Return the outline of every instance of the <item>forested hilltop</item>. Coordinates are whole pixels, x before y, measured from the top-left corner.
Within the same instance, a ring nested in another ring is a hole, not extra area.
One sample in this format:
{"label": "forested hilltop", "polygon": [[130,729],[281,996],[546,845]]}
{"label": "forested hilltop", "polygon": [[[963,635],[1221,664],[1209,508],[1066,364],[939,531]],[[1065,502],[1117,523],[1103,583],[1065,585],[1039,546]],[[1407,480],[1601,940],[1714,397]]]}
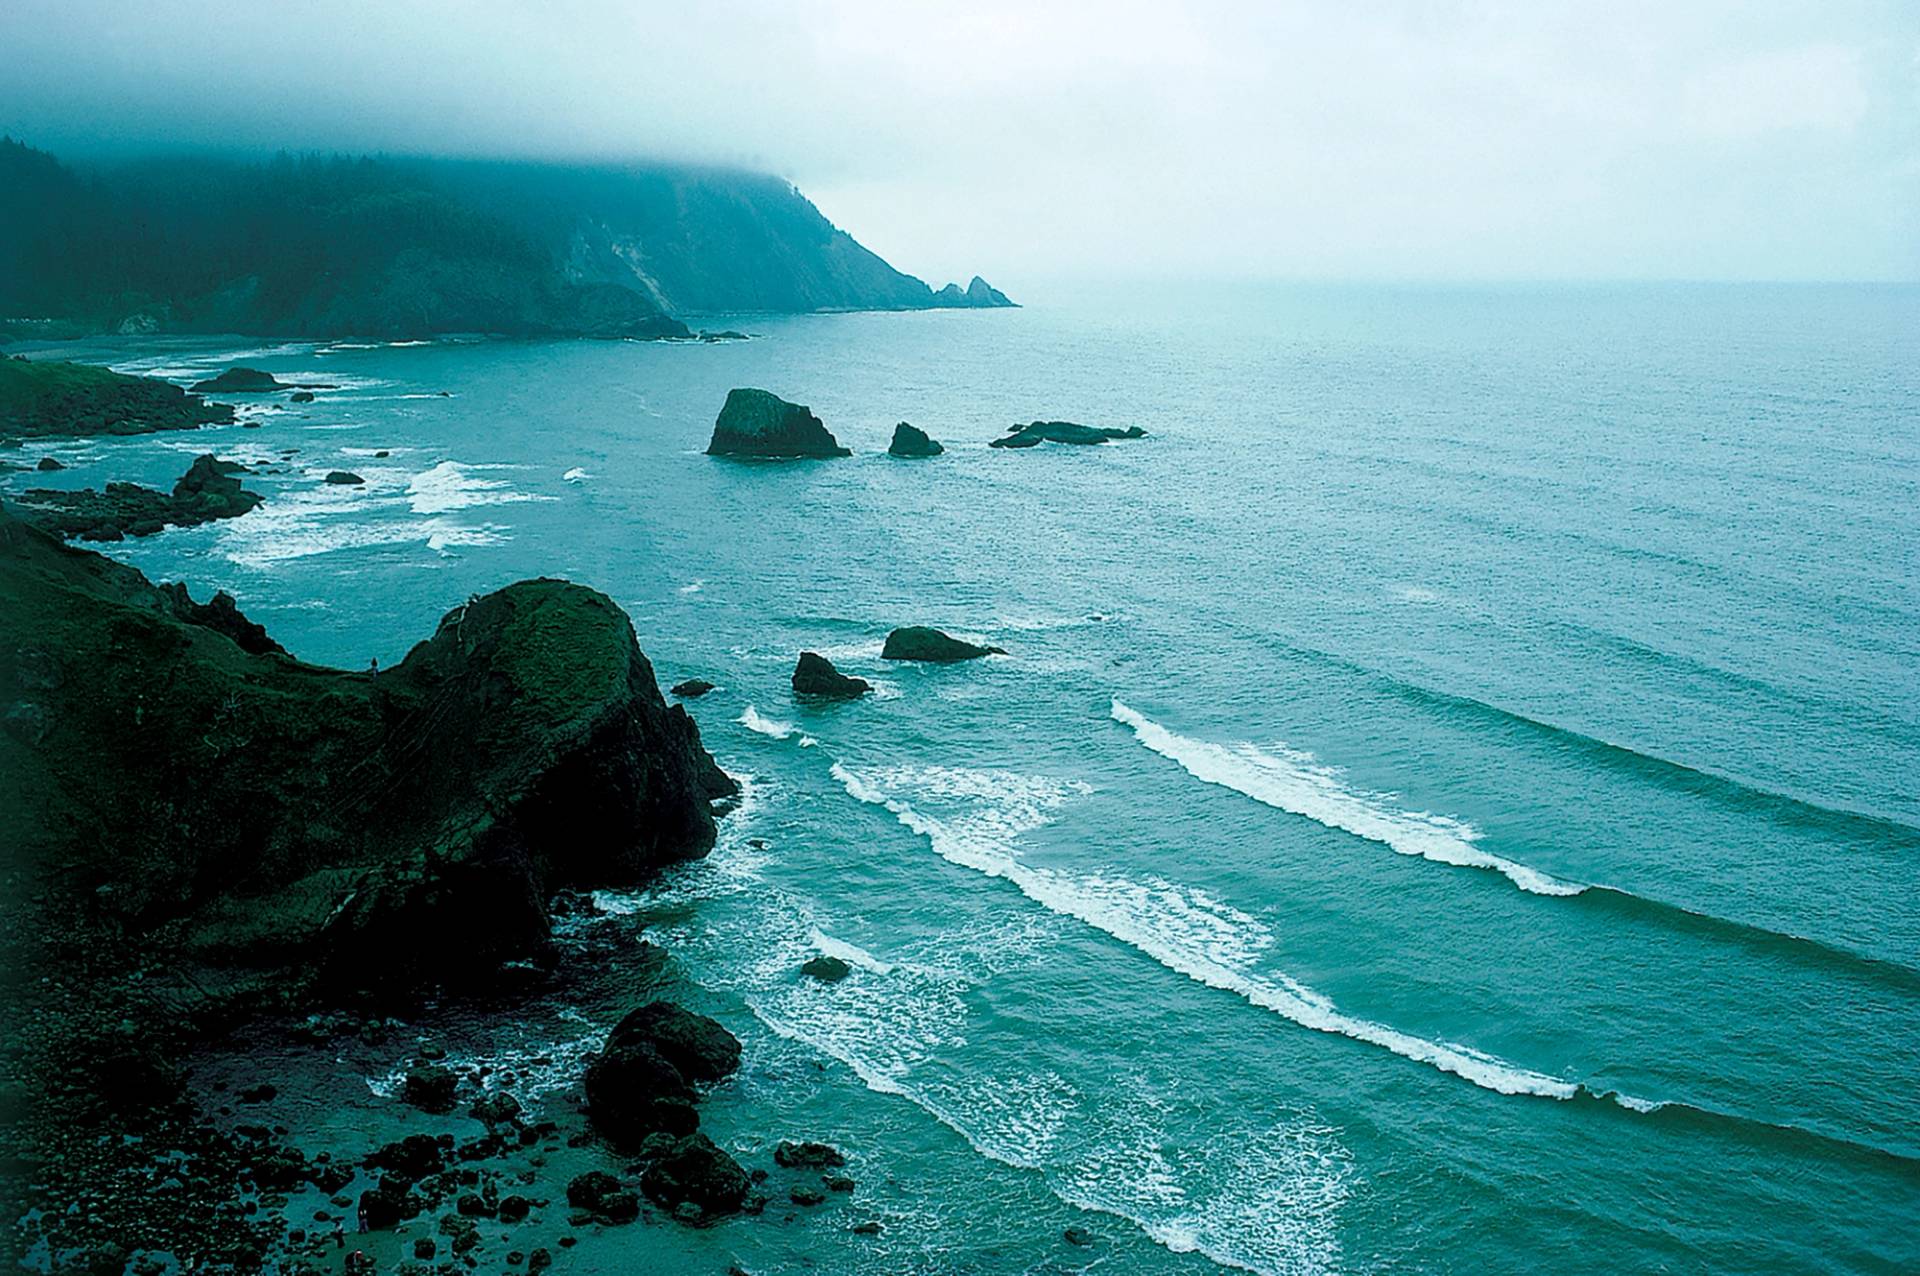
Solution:
{"label": "forested hilltop", "polygon": [[262,164],[203,157],[152,159],[79,171],[47,153],[7,138],[0,141],[0,318],[15,335],[46,331],[200,332],[398,338],[457,332],[535,335],[678,336],[688,332],[678,316],[703,312],[901,309],[1012,304],[983,281],[934,291],[858,244],[781,178],[736,170],[665,164],[601,166],[280,155]]}

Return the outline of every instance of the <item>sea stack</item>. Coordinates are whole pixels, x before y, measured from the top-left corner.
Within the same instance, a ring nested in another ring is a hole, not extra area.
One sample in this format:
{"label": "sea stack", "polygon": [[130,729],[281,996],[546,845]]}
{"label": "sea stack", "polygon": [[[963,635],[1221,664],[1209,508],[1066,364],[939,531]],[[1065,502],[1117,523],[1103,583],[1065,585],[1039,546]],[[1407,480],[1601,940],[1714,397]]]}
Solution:
{"label": "sea stack", "polygon": [[717,418],[707,455],[767,458],[831,458],[851,455],[807,407],[786,401],[767,391],[753,388],[733,388]]}
{"label": "sea stack", "polygon": [[944,452],[944,447],[923,431],[904,421],[897,424],[888,451],[891,456],[914,458],[935,456]]}
{"label": "sea stack", "polygon": [[801,652],[791,679],[792,687],[796,694],[825,699],[852,700],[864,695],[871,690],[871,684],[862,679],[841,674],[828,659],[814,652]]}
{"label": "sea stack", "polygon": [[954,663],[978,658],[993,654],[1005,654],[1003,649],[992,646],[983,646],[957,639],[937,629],[923,626],[910,626],[893,630],[886,640],[882,653],[883,659],[937,663]]}

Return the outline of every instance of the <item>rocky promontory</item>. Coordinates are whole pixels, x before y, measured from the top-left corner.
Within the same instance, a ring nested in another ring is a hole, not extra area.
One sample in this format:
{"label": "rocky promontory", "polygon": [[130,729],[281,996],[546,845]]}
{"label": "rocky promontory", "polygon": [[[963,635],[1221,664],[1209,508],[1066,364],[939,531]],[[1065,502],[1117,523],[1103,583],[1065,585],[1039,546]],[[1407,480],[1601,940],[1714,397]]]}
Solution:
{"label": "rocky promontory", "polygon": [[125,482],[108,482],[102,491],[80,490],[29,489],[19,495],[15,512],[23,519],[53,534],[91,541],[112,541],[155,534],[169,526],[193,527],[211,521],[244,515],[262,503],[262,496],[245,488],[237,475],[250,472],[244,466],[206,454],[197,458],[169,493]]}
{"label": "rocky promontory", "polygon": [[955,663],[997,654],[1006,654],[1001,647],[974,644],[951,636],[937,629],[924,626],[909,626],[891,630],[883,646],[882,659],[938,663]]}
{"label": "rocky promontory", "polygon": [[[180,1063],[207,1033],[259,1013],[300,1014],[319,1004],[412,1007],[426,989],[497,989],[551,958],[549,899],[569,888],[629,887],[714,845],[713,802],[738,791],[706,752],[686,711],[666,704],[626,617],[605,595],[558,580],[529,580],[459,605],[397,665],[376,673],[319,668],[288,657],[223,594],[205,604],[102,556],[66,546],[0,508],[0,861],[0,1210],[57,1250],[126,1248],[133,1233],[235,1270],[261,1270],[235,1190],[280,1191],[308,1179],[336,1194],[353,1175],[280,1146],[264,1126],[223,1135],[195,1122]],[[453,1159],[424,1134],[395,1149],[363,1203],[370,1222],[421,1208],[413,1183]],[[704,1080],[730,1056],[704,1022],[648,1008],[648,1046]],[[177,1148],[198,1167],[177,1191],[202,1205],[154,1211],[137,1182],[163,1148]],[[446,1100],[420,1068],[416,1098]],[[271,1101],[271,1083],[237,1096],[243,1104]]]}
{"label": "rocky promontory", "polygon": [[778,459],[843,457],[851,455],[807,407],[787,401],[763,389],[738,388],[731,390],[716,421],[707,455]]}
{"label": "rocky promontory", "polygon": [[974,275],[964,290],[956,283],[949,283],[934,294],[935,305],[946,308],[1010,308],[1018,306],[1006,294],[988,284],[980,275]]}
{"label": "rocky promontory", "polygon": [[944,452],[944,447],[925,432],[907,422],[900,422],[896,426],[888,451],[890,455],[898,457],[915,458],[935,456]]}
{"label": "rocky promontory", "polygon": [[88,364],[0,356],[0,436],[23,438],[137,434],[234,422],[233,407],[209,402],[163,379],[128,375]]}
{"label": "rocky promontory", "polygon": [[1146,432],[1139,425],[1125,428],[1091,427],[1065,421],[1035,421],[1028,424],[1011,426],[1007,434],[990,442],[989,447],[1019,449],[1035,447],[1044,442],[1053,442],[1081,445],[1095,445],[1118,439],[1137,439],[1145,436]]}

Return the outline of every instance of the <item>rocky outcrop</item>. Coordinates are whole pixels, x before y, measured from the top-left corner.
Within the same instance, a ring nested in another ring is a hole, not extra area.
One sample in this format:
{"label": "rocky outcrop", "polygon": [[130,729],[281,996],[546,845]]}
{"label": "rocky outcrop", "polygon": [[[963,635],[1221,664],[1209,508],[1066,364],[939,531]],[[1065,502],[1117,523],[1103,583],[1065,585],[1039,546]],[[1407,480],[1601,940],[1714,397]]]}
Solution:
{"label": "rocky outcrop", "polygon": [[1017,306],[1007,296],[987,283],[982,277],[975,275],[964,290],[956,283],[949,283],[934,294],[934,305],[946,308],[1003,308]]}
{"label": "rocky outcrop", "polygon": [[782,1140],[776,1145],[774,1156],[775,1163],[783,1168],[826,1169],[845,1167],[846,1163],[845,1155],[831,1145],[815,1141],[797,1141]]}
{"label": "rocky outcrop", "polygon": [[636,1149],[651,1135],[683,1136],[693,1132],[698,1123],[693,1082],[713,1083],[723,1079],[739,1067],[740,1043],[718,1022],[660,1000],[632,1011],[612,1030],[603,1049],[589,1060],[585,1075],[589,1119],[617,1148]]}
{"label": "rocky outcrop", "polygon": [[763,389],[737,388],[730,391],[716,422],[707,455],[778,459],[843,457],[851,455],[808,408],[782,399]]}
{"label": "rocky outcrop", "polygon": [[1137,439],[1145,436],[1146,432],[1139,425],[1123,429],[1092,427],[1061,421],[1035,421],[1029,424],[1011,426],[1008,434],[990,442],[989,447],[1020,449],[1034,447],[1044,442],[1054,442],[1082,445],[1095,445],[1118,439]]}
{"label": "rocky outcrop", "polygon": [[824,699],[847,700],[859,698],[871,691],[871,684],[860,678],[841,674],[826,657],[813,652],[801,652],[791,679],[792,690],[799,695]]}
{"label": "rocky outcrop", "polygon": [[663,1150],[641,1176],[641,1191],[652,1201],[684,1220],[699,1223],[739,1210],[745,1202],[752,1184],[747,1174],[729,1154],[715,1145],[706,1135],[697,1133],[678,1139]]}
{"label": "rocky outcrop", "polygon": [[353,472],[341,470],[327,472],[324,480],[326,484],[340,486],[359,486],[364,485],[365,481],[363,477]]}
{"label": "rocky outcrop", "polygon": [[882,650],[882,659],[938,663],[954,663],[996,654],[1005,654],[1004,649],[994,646],[983,646],[957,639],[937,629],[923,626],[910,626],[896,629],[889,633]]}
{"label": "rocky outcrop", "polygon": [[809,959],[800,968],[802,974],[824,983],[838,983],[850,974],[849,964],[842,959],[831,955],[821,954]]}
{"label": "rocky outcrop", "polygon": [[127,375],[92,365],[20,357],[0,358],[0,436],[23,438],[137,434],[234,422],[234,411],[229,405],[210,403],[162,379]]}
{"label": "rocky outcrop", "polygon": [[289,395],[289,402],[295,404],[304,404],[314,402],[316,397],[312,390],[300,389]]}
{"label": "rocky outcrop", "polygon": [[888,451],[890,455],[898,457],[917,458],[935,456],[944,452],[944,447],[921,430],[906,422],[900,422],[896,426]]}
{"label": "rocky outcrop", "polygon": [[678,698],[689,699],[701,697],[715,689],[715,684],[701,678],[691,678],[676,684],[670,689],[670,693]]}
{"label": "rocky outcrop", "polygon": [[237,475],[250,472],[244,466],[208,455],[198,456],[169,494],[134,484],[110,481],[101,492],[90,488],[77,491],[29,489],[18,496],[18,516],[54,534],[94,541],[112,541],[157,533],[169,525],[188,527],[220,519],[242,516],[263,502],[260,495],[244,488]]}
{"label": "rocky outcrop", "polygon": [[264,628],[241,613],[234,598],[224,591],[217,591],[206,604],[194,602],[184,583],[163,583],[157,587],[174,616],[181,621],[225,635],[243,650],[255,654],[285,654],[284,648],[270,637]]}
{"label": "rocky outcrop", "polygon": [[261,393],[286,388],[276,377],[264,371],[238,366],[228,368],[213,378],[196,383],[192,388],[193,393]]}
{"label": "rocky outcrop", "polygon": [[42,886],[68,930],[97,914],[128,948],[164,930],[174,956],[289,987],[305,979],[398,992],[424,982],[487,979],[499,961],[540,951],[548,932],[546,901],[557,888],[634,885],[667,864],[705,854],[714,841],[707,754],[685,710],[666,706],[624,614],[602,594],[556,580],[527,581],[459,606],[402,663],[376,677],[304,666],[239,640],[233,616],[211,624],[130,569],[59,544],[0,511],[0,700],[49,725],[47,733],[0,734],[0,772],[16,778],[14,800],[0,805],[0,841],[23,885],[61,866]]}

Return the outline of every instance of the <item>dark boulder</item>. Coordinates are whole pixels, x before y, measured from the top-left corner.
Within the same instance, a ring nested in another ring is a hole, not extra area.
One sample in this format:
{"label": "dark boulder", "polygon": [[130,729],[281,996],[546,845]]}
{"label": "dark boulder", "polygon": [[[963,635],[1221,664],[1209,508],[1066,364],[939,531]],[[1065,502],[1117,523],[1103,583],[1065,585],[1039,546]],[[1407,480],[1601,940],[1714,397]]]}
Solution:
{"label": "dark boulder", "polygon": [[620,1181],[604,1171],[589,1171],[573,1178],[567,1186],[567,1199],[570,1206],[583,1211],[604,1222],[618,1224],[632,1223],[639,1215],[639,1201],[635,1193],[622,1187]]}
{"label": "dark boulder", "polygon": [[1000,647],[978,645],[954,638],[938,629],[922,626],[896,628],[888,636],[881,652],[883,659],[940,663],[954,663],[978,658],[993,654],[1006,654]]}
{"label": "dark boulder", "polygon": [[54,472],[63,470],[68,467],[52,456],[42,456],[35,467],[39,472]]}
{"label": "dark boulder", "polygon": [[353,486],[364,485],[365,479],[352,471],[336,470],[328,473],[325,477],[325,482],[330,485]]}
{"label": "dark boulder", "polygon": [[700,678],[693,678],[682,681],[670,689],[671,693],[677,697],[689,699],[701,697],[715,689],[715,684]]}
{"label": "dark boulder", "polygon": [[197,383],[191,388],[194,393],[243,393],[264,392],[285,388],[272,374],[260,370],[236,366],[227,369],[214,378]]}
{"label": "dark boulder", "polygon": [[823,424],[807,407],[789,402],[761,389],[738,388],[731,390],[715,424],[707,455],[770,458],[825,458],[850,456],[850,450],[839,445]]}
{"label": "dark boulder", "polygon": [[697,1128],[698,1118],[694,1108],[696,1094],[681,1072],[647,1040],[616,1042],[610,1039],[606,1048],[589,1060],[584,1077],[589,1119],[593,1126],[618,1147],[637,1148],[651,1133],[662,1132],[678,1136],[690,1134]]}
{"label": "dark boulder", "polygon": [[860,678],[841,674],[825,657],[813,652],[801,652],[791,679],[792,687],[796,694],[826,699],[851,700],[871,692],[871,684]]}
{"label": "dark boulder", "polygon": [[896,426],[888,451],[891,456],[914,458],[935,456],[944,452],[944,447],[921,430],[906,422],[900,422]]}
{"label": "dark boulder", "polygon": [[418,1132],[383,1146],[365,1158],[364,1164],[369,1168],[385,1170],[397,1181],[410,1184],[437,1173],[446,1167],[448,1154],[452,1147],[452,1136],[435,1136]]}
{"label": "dark boulder", "polygon": [[836,983],[846,978],[850,972],[849,964],[837,957],[823,954],[811,958],[801,966],[801,973],[825,983]]}
{"label": "dark boulder", "polygon": [[679,1139],[647,1168],[640,1181],[641,1190],[648,1198],[665,1209],[679,1211],[688,1203],[696,1207],[703,1219],[739,1211],[752,1185],[751,1180],[734,1158],[701,1133]]}
{"label": "dark boulder", "polygon": [[1118,439],[1135,439],[1144,437],[1146,432],[1138,425],[1123,429],[1092,427],[1061,421],[1035,421],[1029,424],[1010,427],[1008,434],[990,442],[989,447],[1019,449],[1035,447],[1044,442],[1053,442],[1081,445],[1095,445]]}
{"label": "dark boulder", "polygon": [[828,1169],[844,1167],[846,1163],[844,1155],[832,1145],[813,1141],[794,1141],[782,1140],[776,1146],[774,1156],[775,1163],[784,1168],[807,1169]]}
{"label": "dark boulder", "polygon": [[289,402],[298,404],[311,403],[315,401],[315,395],[312,390],[295,390],[289,397]]}
{"label": "dark boulder", "polygon": [[451,1111],[454,1104],[456,1081],[454,1074],[442,1065],[424,1062],[409,1069],[403,1080],[401,1094],[403,1101],[423,1111],[436,1114],[444,1114]]}
{"label": "dark boulder", "polygon": [[608,1050],[639,1044],[651,1046],[687,1080],[710,1082],[721,1080],[739,1068],[741,1044],[726,1028],[714,1020],[665,1001],[654,1001],[627,1014],[613,1030],[608,1039]]}
{"label": "dark boulder", "polygon": [[357,1211],[360,1220],[368,1230],[390,1230],[407,1219],[417,1216],[424,1207],[424,1201],[410,1190],[410,1184],[391,1177],[383,1177],[372,1187],[361,1194]]}

